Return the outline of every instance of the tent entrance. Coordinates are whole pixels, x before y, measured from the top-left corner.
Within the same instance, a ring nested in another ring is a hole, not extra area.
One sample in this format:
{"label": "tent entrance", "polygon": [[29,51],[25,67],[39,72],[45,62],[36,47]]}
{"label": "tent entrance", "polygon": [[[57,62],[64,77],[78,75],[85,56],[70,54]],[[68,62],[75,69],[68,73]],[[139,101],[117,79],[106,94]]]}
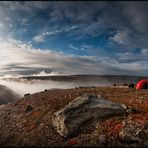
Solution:
{"label": "tent entrance", "polygon": [[142,89],[148,89],[148,83],[146,82],[145,82],[142,87]]}

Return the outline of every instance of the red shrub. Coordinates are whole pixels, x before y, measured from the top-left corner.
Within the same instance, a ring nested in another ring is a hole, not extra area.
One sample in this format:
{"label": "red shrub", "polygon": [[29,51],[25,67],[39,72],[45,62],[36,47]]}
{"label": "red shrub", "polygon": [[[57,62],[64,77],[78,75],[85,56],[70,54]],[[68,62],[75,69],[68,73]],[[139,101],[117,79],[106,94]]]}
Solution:
{"label": "red shrub", "polygon": [[33,111],[33,116],[36,118],[40,117],[41,113],[39,111],[35,111],[34,113]]}
{"label": "red shrub", "polygon": [[105,120],[107,121],[102,122],[102,124],[105,128],[108,136],[115,136],[116,137],[119,133],[123,127],[123,125],[121,121],[118,121],[114,119],[108,119],[110,120]]}
{"label": "red shrub", "polygon": [[75,138],[71,139],[69,139],[68,142],[68,144],[73,145],[77,144],[78,142],[79,141]]}

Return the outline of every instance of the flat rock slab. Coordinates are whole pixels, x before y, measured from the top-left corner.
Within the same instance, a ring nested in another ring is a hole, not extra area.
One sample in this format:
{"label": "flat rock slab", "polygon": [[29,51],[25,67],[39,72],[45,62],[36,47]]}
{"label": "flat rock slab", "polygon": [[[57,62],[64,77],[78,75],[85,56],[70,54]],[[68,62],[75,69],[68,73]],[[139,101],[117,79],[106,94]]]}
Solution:
{"label": "flat rock slab", "polygon": [[83,126],[84,123],[91,120],[93,123],[96,119],[97,121],[102,118],[112,117],[110,116],[125,115],[126,113],[126,106],[122,104],[116,103],[113,102],[105,99],[99,95],[97,96],[84,94],[86,95],[82,96],[81,96],[73,100],[67,105],[62,109],[58,111],[53,114],[52,122],[58,133],[62,136],[67,137],[77,132],[79,128]]}

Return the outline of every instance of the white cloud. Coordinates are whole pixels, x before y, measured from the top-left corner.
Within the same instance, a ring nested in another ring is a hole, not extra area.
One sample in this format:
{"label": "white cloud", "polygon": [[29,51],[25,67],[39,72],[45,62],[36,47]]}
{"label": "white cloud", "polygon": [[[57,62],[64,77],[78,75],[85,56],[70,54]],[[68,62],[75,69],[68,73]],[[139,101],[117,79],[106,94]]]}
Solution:
{"label": "white cloud", "polygon": [[141,53],[142,55],[146,55],[147,57],[148,53],[148,49],[144,48],[145,49],[141,49]]}
{"label": "white cloud", "polygon": [[70,43],[69,47],[74,50],[79,50],[79,48],[71,44]]}
{"label": "white cloud", "polygon": [[69,45],[70,48],[74,50],[85,51],[91,50],[93,47],[94,46],[90,45],[84,43],[78,46],[76,46],[72,44]]}
{"label": "white cloud", "polygon": [[52,36],[57,34],[58,33],[62,31],[54,30],[56,31],[46,32],[45,32],[41,34],[34,37],[33,36],[33,41],[37,43],[41,43],[46,41],[46,37],[48,36]]}
{"label": "white cloud", "polygon": [[[122,53],[116,53],[117,57],[118,55],[119,60],[123,61],[121,62],[131,63],[131,62],[135,63],[140,62],[138,63],[143,62],[145,62],[143,61],[147,62],[148,50],[148,49],[144,48],[145,49],[142,49],[138,52],[132,52],[132,50],[127,51]],[[148,64],[142,65],[144,64],[140,65],[141,67],[141,68],[145,66],[146,65]]]}
{"label": "white cloud", "polygon": [[23,26],[27,26],[28,24],[28,19],[26,18],[22,18],[20,24]]}
{"label": "white cloud", "polygon": [[35,74],[32,75],[35,76],[53,76],[62,75],[66,75],[68,74],[63,74],[56,71],[51,71],[53,72],[48,73],[43,70],[44,71],[41,71]]}
{"label": "white cloud", "polygon": [[26,27],[23,31],[26,32],[27,32],[27,31]]}
{"label": "white cloud", "polygon": [[9,27],[12,28],[13,26],[13,24],[9,24]]}
{"label": "white cloud", "polygon": [[131,73],[140,74],[140,70],[146,66],[139,64],[138,66],[136,62],[126,63],[121,63],[114,59],[107,57],[84,56],[80,56],[68,55],[61,52],[58,52],[50,50],[43,50],[34,48],[31,44],[26,44],[22,42],[17,40],[9,39],[8,43],[5,41],[1,42],[0,47],[0,71],[3,73],[8,74],[12,74],[16,73],[21,75],[25,73],[27,75],[33,74],[43,70],[47,72],[42,72],[37,74],[44,74],[48,73],[48,75],[51,71],[55,71],[61,74],[127,74]]}
{"label": "white cloud", "polygon": [[74,25],[74,26],[62,28],[57,30],[50,31],[49,33],[49,31],[45,32],[44,32],[41,34],[34,37],[33,36],[33,41],[37,43],[45,42],[46,37],[53,36],[63,32],[69,32],[70,31],[78,28],[78,26]]}
{"label": "white cloud", "polygon": [[8,17],[4,18],[8,21],[11,20],[10,17]]}
{"label": "white cloud", "polygon": [[129,39],[129,36],[127,30],[121,30],[116,32],[118,33],[116,34],[112,37],[110,37],[110,41],[111,40],[119,44],[127,44]]}
{"label": "white cloud", "polygon": [[91,64],[92,59],[90,58],[93,58],[88,56],[82,57],[76,57],[72,55],[65,55],[64,53],[51,51],[52,50],[42,50],[33,48],[31,44],[24,44],[23,42],[10,39],[8,42],[2,42],[2,44],[0,44],[0,57],[1,61],[0,66],[0,70],[2,70],[8,72],[15,71],[17,70],[21,72],[22,70],[39,69],[43,69],[47,68],[52,69],[57,69],[61,71],[63,73],[76,73],[82,72],[84,71],[81,69],[75,69],[75,67],[84,66],[84,68],[82,69],[89,69],[89,67],[85,67],[87,64],[85,61],[89,63],[90,62]]}
{"label": "white cloud", "polygon": [[37,43],[40,43],[45,42],[45,37],[42,35],[38,35],[34,37],[33,36],[33,41]]}

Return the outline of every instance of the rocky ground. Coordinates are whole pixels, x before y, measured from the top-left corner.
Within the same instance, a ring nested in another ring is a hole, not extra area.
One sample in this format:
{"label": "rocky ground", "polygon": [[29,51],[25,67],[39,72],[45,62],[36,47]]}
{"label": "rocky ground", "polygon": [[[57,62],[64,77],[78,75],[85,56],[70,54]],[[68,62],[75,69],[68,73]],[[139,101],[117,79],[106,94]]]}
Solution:
{"label": "rocky ground", "polygon": [[[148,146],[148,90],[141,90],[141,91],[131,88],[95,87],[79,87],[81,88],[69,89],[60,89],[48,90],[30,95],[25,95],[25,97],[15,102],[0,106],[0,146],[20,146],[40,146],[38,147],[47,146],[51,147],[58,146],[76,146],[80,147],[82,146],[86,147],[86,146],[90,147],[95,146],[100,147],[104,146],[123,147],[135,147]],[[94,95],[100,95],[107,100],[110,100],[116,103],[121,103],[127,106],[128,110],[127,109],[128,114],[123,116],[118,116],[103,118],[98,120],[94,127],[88,123],[78,130],[74,135],[67,137],[62,137],[56,130],[53,126],[52,121],[53,114],[57,111],[61,109],[71,101],[77,97],[87,93]]]}

